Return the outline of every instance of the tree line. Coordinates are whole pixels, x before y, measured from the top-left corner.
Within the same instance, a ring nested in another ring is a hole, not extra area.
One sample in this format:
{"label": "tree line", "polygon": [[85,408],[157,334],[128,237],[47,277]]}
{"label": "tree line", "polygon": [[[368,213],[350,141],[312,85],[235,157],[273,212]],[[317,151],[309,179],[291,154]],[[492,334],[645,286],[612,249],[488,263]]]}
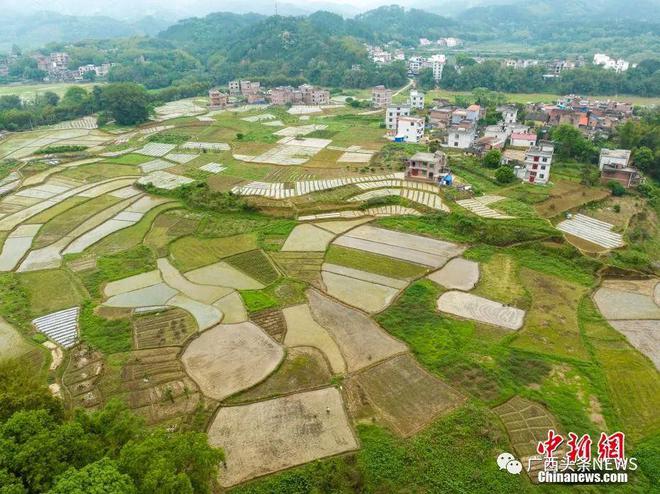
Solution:
{"label": "tree line", "polygon": [[210,85],[203,83],[194,83],[170,87],[150,94],[141,84],[126,82],[93,86],[91,91],[79,86],[71,86],[62,97],[51,91],[37,94],[33,100],[24,100],[15,95],[0,96],[0,129],[12,131],[28,130],[40,125],[50,125],[63,121],[78,118],[95,113],[99,113],[99,126],[111,121],[121,125],[132,125],[141,123],[147,120],[154,106],[164,102],[205,94]]}
{"label": "tree line", "polygon": [[[548,68],[537,66],[521,69],[515,69],[503,66],[499,61],[487,61],[479,64],[470,59],[461,66],[449,65],[444,68],[441,84],[442,88],[454,90],[470,90],[476,87],[482,87],[497,91],[518,93],[545,92],[560,94],[588,94],[592,95],[631,94],[646,96],[657,96],[660,92],[660,61],[651,59],[643,61],[636,67],[624,72],[619,73],[596,66],[589,65],[569,70],[563,70],[558,77],[544,77],[548,72]],[[427,73],[423,79],[425,84],[429,83]]]}

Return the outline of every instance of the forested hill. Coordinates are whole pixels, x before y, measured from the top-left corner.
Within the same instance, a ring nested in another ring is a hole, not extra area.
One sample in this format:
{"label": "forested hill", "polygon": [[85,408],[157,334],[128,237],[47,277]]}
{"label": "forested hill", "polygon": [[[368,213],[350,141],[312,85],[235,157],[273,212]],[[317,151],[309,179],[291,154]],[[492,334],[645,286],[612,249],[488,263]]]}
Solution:
{"label": "forested hill", "polygon": [[401,63],[379,68],[371,63],[363,42],[376,42],[374,31],[367,23],[326,12],[317,12],[306,17],[260,16],[253,15],[213,14],[200,19],[183,20],[159,34],[159,38],[187,51],[200,59],[214,79],[222,82],[237,77],[249,77],[258,79],[267,84],[279,84],[301,82],[305,79],[316,84],[335,86],[365,87],[372,84],[381,83],[395,86],[405,83],[405,66]]}

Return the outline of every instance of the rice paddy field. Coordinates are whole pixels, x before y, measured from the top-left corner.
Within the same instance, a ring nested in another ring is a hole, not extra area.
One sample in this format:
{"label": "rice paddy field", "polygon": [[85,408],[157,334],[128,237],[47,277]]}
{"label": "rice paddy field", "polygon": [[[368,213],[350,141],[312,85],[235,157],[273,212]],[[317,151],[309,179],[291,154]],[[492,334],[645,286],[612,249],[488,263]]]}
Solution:
{"label": "rice paddy field", "polygon": [[[519,184],[502,185],[472,157],[449,152],[449,161],[459,182],[472,185],[476,195],[438,187],[424,191],[447,208],[436,211],[404,199],[413,188],[401,174],[403,158],[427,147],[389,145],[380,126],[382,115],[363,115],[349,107],[298,109],[251,107],[209,112],[201,98],[170,103],[157,110],[158,121],[123,132],[88,131],[83,135],[50,128],[10,135],[0,143],[0,157],[19,159],[20,186],[0,199],[0,359],[19,359],[47,384],[56,384],[66,409],[97,410],[116,397],[150,426],[202,432],[227,455],[218,470],[218,492],[244,493],[301,492],[567,492],[563,487],[535,485],[533,471],[514,476],[499,470],[495,460],[503,450],[527,459],[550,427],[564,433],[626,432],[628,454],[642,458],[623,492],[652,492],[658,481],[658,466],[646,452],[660,448],[660,386],[656,332],[660,318],[659,273],[638,260],[657,254],[657,216],[641,196],[611,197],[605,187],[581,185],[573,164],[560,164],[556,182],[546,188]],[[554,228],[569,213],[579,213],[610,224],[627,244],[615,250],[591,251]],[[75,308],[75,345],[65,349],[38,332],[33,319]],[[94,141],[78,161],[46,162],[33,151],[53,142]],[[358,194],[390,188],[398,192],[361,199]],[[615,492],[617,488],[600,486],[583,492]],[[151,175],[157,187],[137,183]],[[518,95],[516,101],[548,95]]]}

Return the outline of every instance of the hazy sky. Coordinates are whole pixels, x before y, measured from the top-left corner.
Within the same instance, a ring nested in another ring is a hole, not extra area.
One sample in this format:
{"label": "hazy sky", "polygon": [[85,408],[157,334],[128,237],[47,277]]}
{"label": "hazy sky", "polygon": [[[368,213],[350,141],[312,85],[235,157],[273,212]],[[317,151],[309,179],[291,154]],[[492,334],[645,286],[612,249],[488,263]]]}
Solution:
{"label": "hazy sky", "polygon": [[[246,12],[251,11],[268,15],[274,13],[275,0],[251,0],[247,2],[243,0],[71,0],[0,0],[0,13],[11,11],[19,13],[32,13],[38,11],[54,11],[70,15],[107,15],[119,18],[135,18],[151,15],[166,17],[174,16],[179,17],[198,15],[221,11]],[[432,11],[447,6],[466,8],[481,3],[493,3],[499,0],[292,0],[277,0],[280,12],[288,13],[307,12],[323,9],[345,14],[353,14],[383,5],[396,4],[408,7],[434,7]]]}

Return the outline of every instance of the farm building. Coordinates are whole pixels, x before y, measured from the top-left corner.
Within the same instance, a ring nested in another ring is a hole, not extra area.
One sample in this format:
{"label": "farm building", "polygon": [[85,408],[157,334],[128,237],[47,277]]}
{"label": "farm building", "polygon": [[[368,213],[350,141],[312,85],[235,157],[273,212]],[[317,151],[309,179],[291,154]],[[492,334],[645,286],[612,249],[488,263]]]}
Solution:
{"label": "farm building", "polygon": [[630,157],[631,151],[623,149],[607,149],[603,148],[600,153],[599,162],[599,168],[601,172],[601,181],[604,183],[615,181],[627,188],[638,186],[642,181],[642,176],[636,168],[630,165]]}
{"label": "farm building", "polygon": [[447,166],[447,159],[445,153],[437,150],[435,153],[419,152],[415,154],[406,161],[406,177],[409,178],[419,180],[437,181],[443,176],[450,172]]}

